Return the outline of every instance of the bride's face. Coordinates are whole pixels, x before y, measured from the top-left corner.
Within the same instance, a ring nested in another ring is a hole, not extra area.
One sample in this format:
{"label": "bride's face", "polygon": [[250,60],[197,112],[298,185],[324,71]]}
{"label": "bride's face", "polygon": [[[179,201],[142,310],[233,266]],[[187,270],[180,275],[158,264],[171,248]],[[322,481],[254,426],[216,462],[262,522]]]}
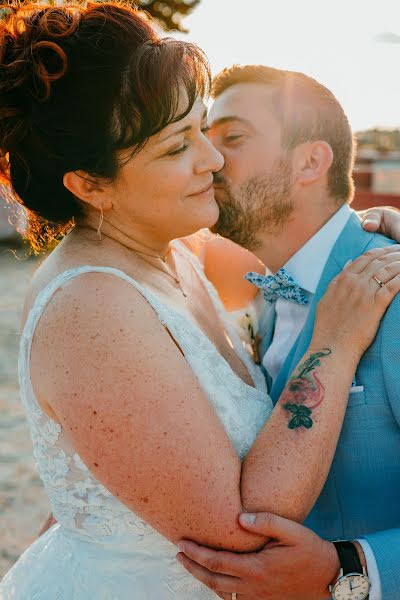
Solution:
{"label": "bride's face", "polygon": [[197,99],[191,111],[185,118],[169,125],[158,134],[150,138],[142,150],[138,153],[122,167],[114,187],[113,207],[115,211],[114,215],[119,221],[123,220],[124,228],[128,227],[164,241],[186,236],[200,229],[214,225],[218,219],[219,209],[214,197],[213,180],[213,172],[221,170],[223,163],[223,157],[207,138],[207,114],[205,106],[201,99]]}

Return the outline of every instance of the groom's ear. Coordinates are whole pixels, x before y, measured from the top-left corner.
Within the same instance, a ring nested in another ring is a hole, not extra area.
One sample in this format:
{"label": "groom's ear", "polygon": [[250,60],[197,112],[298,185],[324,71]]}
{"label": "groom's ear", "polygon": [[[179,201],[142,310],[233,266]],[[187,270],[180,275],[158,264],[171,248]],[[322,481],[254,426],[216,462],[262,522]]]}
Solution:
{"label": "groom's ear", "polygon": [[301,185],[307,185],[312,184],[324,178],[327,174],[333,162],[333,152],[331,147],[326,141],[314,141],[299,145],[295,150],[295,169],[297,177],[297,182]]}

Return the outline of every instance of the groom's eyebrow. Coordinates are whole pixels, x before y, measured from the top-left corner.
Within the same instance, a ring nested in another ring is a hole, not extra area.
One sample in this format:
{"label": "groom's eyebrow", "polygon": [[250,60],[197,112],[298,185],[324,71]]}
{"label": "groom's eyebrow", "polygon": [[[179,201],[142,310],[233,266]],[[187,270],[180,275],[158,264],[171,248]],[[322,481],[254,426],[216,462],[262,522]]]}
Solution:
{"label": "groom's eyebrow", "polygon": [[229,115],[214,120],[209,123],[210,128],[218,127],[227,123],[234,122],[239,122],[245,125],[250,128],[254,128],[253,127],[252,123],[248,120],[244,118],[234,115]]}

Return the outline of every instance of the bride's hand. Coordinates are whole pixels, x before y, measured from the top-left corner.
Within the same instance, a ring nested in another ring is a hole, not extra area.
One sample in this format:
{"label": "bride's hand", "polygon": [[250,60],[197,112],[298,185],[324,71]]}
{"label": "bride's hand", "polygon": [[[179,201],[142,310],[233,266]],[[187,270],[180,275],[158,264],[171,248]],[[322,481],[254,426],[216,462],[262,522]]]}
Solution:
{"label": "bride's hand", "polygon": [[400,244],[368,251],[346,266],[343,270],[330,284],[324,296],[317,307],[317,313],[313,339],[315,343],[325,343],[327,339],[338,348],[362,355],[372,342],[375,336],[381,320],[386,310],[400,289]]}

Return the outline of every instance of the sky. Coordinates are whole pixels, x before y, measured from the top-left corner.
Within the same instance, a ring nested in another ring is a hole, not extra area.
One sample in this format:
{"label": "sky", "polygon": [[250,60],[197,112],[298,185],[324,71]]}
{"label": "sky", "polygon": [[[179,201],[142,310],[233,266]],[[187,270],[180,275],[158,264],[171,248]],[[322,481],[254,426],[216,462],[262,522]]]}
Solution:
{"label": "sky", "polygon": [[214,74],[226,66],[234,64],[264,64],[275,67],[302,71],[312,76],[325,85],[334,93],[345,109],[354,131],[375,127],[400,128],[400,0],[201,0],[200,5],[182,22],[190,31],[188,35],[178,36],[195,42],[206,51]]}

